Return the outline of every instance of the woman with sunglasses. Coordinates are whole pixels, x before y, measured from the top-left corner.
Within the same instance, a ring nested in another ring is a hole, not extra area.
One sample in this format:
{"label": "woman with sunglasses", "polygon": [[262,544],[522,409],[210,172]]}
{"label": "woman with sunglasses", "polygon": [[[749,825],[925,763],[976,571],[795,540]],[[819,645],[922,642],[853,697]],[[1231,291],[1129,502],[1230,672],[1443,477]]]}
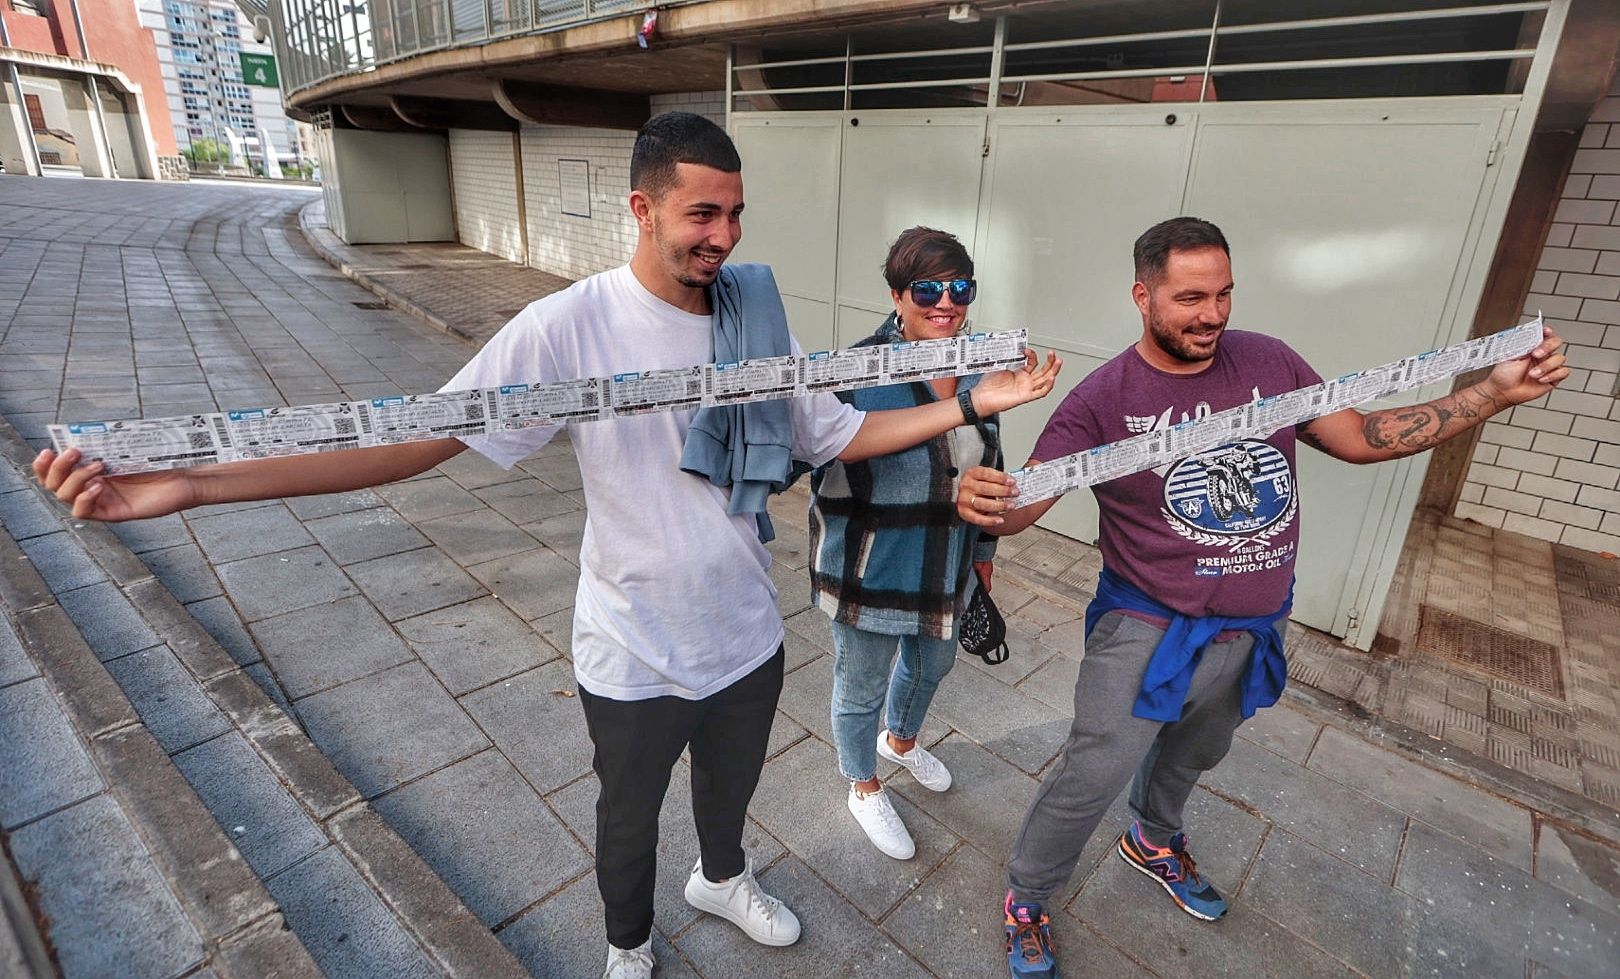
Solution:
{"label": "woman with sunglasses", "polygon": [[[851,784],[847,806],[870,840],[884,855],[903,860],[914,856],[915,844],[876,774],[879,756],[904,768],[927,789],[943,792],[952,782],[947,767],[915,740],[936,688],[955,663],[958,618],[974,588],[989,585],[995,538],[956,518],[955,495],[959,475],[975,465],[1001,466],[997,416],[978,418],[968,394],[981,378],[977,375],[856,390],[837,395],[862,410],[908,407],[946,399],[958,399],[969,423],[907,450],[857,463],[832,463],[813,473],[809,524],[812,586],[816,604],[831,617],[836,661],[831,712],[840,772]],[[976,290],[973,261],[956,236],[916,226],[902,233],[890,248],[883,269],[895,310],[861,346],[951,337],[962,331]]]}

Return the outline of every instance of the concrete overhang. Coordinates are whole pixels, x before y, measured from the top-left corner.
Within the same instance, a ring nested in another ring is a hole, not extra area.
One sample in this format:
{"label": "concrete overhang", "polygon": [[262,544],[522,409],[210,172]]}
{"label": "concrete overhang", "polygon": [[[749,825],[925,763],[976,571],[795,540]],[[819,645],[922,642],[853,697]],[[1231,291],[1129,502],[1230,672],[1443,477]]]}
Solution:
{"label": "concrete overhang", "polygon": [[132,80],[120,69],[112,65],[48,53],[28,51],[11,47],[0,47],[0,63],[9,63],[19,68],[28,68],[64,75],[78,76],[93,75],[106,82],[114,89],[123,93],[138,96],[142,93],[141,86]]}
{"label": "concrete overhang", "polygon": [[[635,39],[644,15],[641,10],[557,30],[422,53],[312,85],[287,96],[290,109],[307,112],[329,105],[361,104],[387,106],[392,95],[489,100],[499,84],[509,81],[582,93],[652,94],[724,89],[727,47],[736,43],[831,33],[923,18],[943,22],[946,6],[934,0],[711,0],[660,9],[657,32],[650,48],[641,50]],[[985,16],[1007,11],[1061,6],[1060,0],[993,0],[973,5]],[[578,99],[564,98],[560,112],[577,112]]]}

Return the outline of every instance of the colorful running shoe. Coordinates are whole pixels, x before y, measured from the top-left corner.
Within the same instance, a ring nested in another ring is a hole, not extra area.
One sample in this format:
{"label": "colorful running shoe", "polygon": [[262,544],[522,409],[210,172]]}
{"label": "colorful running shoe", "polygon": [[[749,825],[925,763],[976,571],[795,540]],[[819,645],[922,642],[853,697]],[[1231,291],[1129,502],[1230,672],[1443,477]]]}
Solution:
{"label": "colorful running shoe", "polygon": [[1004,906],[1007,959],[1012,979],[1060,979],[1049,928],[1049,917],[1044,912],[1040,904],[1015,902],[1009,890]]}
{"label": "colorful running shoe", "polygon": [[1134,822],[1119,838],[1118,853],[1128,864],[1156,881],[1184,911],[1198,919],[1213,921],[1226,913],[1227,904],[1215,888],[1197,872],[1195,861],[1187,851],[1185,833],[1176,833],[1166,847],[1154,846],[1143,837],[1139,822]]}

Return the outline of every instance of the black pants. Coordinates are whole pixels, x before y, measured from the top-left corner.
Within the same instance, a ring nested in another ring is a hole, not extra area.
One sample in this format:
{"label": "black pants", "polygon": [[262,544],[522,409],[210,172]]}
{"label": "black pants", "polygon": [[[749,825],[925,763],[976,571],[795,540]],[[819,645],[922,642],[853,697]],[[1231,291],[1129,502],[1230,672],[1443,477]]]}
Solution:
{"label": "black pants", "polygon": [[677,759],[690,743],[692,803],[704,874],[711,881],[727,880],[745,870],[745,855],[741,844],[747,806],[757,786],[783,681],[785,653],[780,649],[771,659],[726,689],[697,702],[669,696],[637,701],[619,701],[579,692],[594,750],[593,766],[601,785],[597,809],[596,873],[605,909],[608,942],[619,948],[636,948],[649,938],[652,926],[660,809]]}

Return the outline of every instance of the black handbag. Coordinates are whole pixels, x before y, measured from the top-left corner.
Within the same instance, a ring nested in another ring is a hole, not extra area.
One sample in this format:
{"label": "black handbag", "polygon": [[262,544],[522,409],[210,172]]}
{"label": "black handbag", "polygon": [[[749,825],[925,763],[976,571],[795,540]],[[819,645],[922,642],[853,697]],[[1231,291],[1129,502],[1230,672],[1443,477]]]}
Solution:
{"label": "black handbag", "polygon": [[959,629],[959,642],[963,649],[971,654],[980,656],[989,666],[1005,662],[1010,653],[1006,640],[1006,623],[990,596],[981,577],[978,584],[963,613]]}

